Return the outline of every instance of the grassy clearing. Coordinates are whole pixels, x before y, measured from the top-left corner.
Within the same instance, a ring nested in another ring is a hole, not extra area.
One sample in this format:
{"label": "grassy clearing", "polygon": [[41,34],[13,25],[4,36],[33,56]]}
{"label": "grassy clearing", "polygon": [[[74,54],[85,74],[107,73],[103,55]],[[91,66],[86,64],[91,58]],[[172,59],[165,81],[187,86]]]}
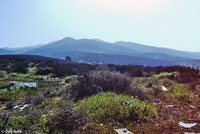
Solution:
{"label": "grassy clearing", "polygon": [[140,101],[137,99],[124,95],[115,95],[117,94],[110,92],[106,92],[108,93],[100,93],[96,95],[84,99],[80,101],[76,104],[76,108],[79,109],[84,109],[85,113],[88,118],[89,122],[104,123],[118,123],[116,122],[124,123],[124,121],[130,122],[133,121],[137,122],[146,121],[151,121],[156,115],[156,110],[150,105]]}

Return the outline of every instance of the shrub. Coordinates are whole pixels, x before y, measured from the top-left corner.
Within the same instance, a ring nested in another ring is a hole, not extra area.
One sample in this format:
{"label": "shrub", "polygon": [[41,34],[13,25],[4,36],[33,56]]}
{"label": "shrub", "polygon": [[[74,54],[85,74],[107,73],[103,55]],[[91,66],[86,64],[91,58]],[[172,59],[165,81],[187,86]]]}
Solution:
{"label": "shrub", "polygon": [[6,104],[6,108],[8,109],[12,109],[14,106],[15,105],[13,101],[8,101]]}
{"label": "shrub", "polygon": [[65,82],[68,83],[72,81],[72,80],[77,78],[77,75],[73,75],[65,77]]}
{"label": "shrub", "polygon": [[37,75],[47,75],[53,72],[53,69],[48,67],[44,67],[46,68],[38,68],[36,72]]}
{"label": "shrub", "polygon": [[146,87],[151,88],[151,87],[159,85],[159,82],[157,78],[155,77],[151,77],[149,78],[148,78],[146,83],[145,84]]}
{"label": "shrub", "polygon": [[169,73],[167,72],[163,72],[157,75],[154,76],[161,79],[165,78],[174,77],[174,78],[178,76],[180,74],[177,72],[173,72]]}
{"label": "shrub", "polygon": [[26,103],[33,104],[33,105],[37,105],[42,104],[42,103],[45,99],[45,98],[43,94],[39,94],[41,95],[31,96],[27,97],[26,99]]}
{"label": "shrub", "polygon": [[77,109],[84,109],[85,115],[87,116],[88,120],[92,122],[103,123],[114,123],[118,122],[122,123],[126,121],[129,122],[133,121],[137,122],[146,121],[151,121],[156,115],[156,110],[150,105],[140,101],[137,99],[124,95],[116,95],[115,93],[109,92],[105,92],[107,93],[100,93],[98,94],[82,100],[77,103],[76,106]]}
{"label": "shrub", "polygon": [[7,72],[2,70],[1,72],[0,70],[0,78],[6,78],[7,76]]}
{"label": "shrub", "polygon": [[48,121],[50,121],[50,120],[52,116],[48,114],[44,115],[42,115],[39,120],[38,124],[37,124],[40,129],[41,134],[42,133],[46,133],[44,134],[49,133],[49,129],[47,125]]}
{"label": "shrub", "polygon": [[9,119],[10,117],[10,115],[9,114],[1,113],[0,116],[0,130],[5,130]]}
{"label": "shrub", "polygon": [[26,74],[16,73],[12,73],[11,72],[10,77],[14,77],[16,81],[17,80],[23,80],[32,79],[33,78],[33,74]]}
{"label": "shrub", "polygon": [[11,67],[11,71],[14,72],[22,73],[26,74],[28,71],[27,67],[28,69],[28,64],[23,62],[18,62],[14,63]]}
{"label": "shrub", "polygon": [[186,85],[182,84],[178,84],[174,85],[171,89],[170,87],[168,94],[169,93],[170,96],[183,100],[188,100],[190,98],[191,94],[191,93],[188,89]]}
{"label": "shrub", "polygon": [[0,89],[6,89],[10,88],[13,84],[12,84],[8,82],[0,81]]}
{"label": "shrub", "polygon": [[162,83],[165,87],[169,87],[173,85],[173,82],[172,81],[168,79],[164,79],[162,82]]}
{"label": "shrub", "polygon": [[50,133],[56,132],[59,131],[63,131],[65,133],[75,130],[76,130],[81,127],[85,125],[85,118],[83,112],[79,110],[75,111],[73,110],[71,105],[70,104],[68,105],[54,117],[53,117],[51,121],[46,124],[50,127],[49,128]]}
{"label": "shrub", "polygon": [[9,128],[17,130],[21,130],[22,128],[22,130],[27,129],[25,127],[27,126],[27,122],[26,117],[22,116],[13,116],[13,117],[9,119],[8,124]]}
{"label": "shrub", "polygon": [[73,96],[75,96],[77,100],[78,99],[101,92],[112,91],[118,93],[122,93],[129,90],[131,87],[131,78],[128,76],[124,74],[118,73],[120,72],[102,71],[93,71],[91,72],[90,72],[81,77],[78,77],[78,79],[72,82],[71,89],[73,93]]}
{"label": "shrub", "polygon": [[44,96],[47,97],[55,97],[57,94],[57,90],[53,88],[53,89],[48,90],[44,92]]}
{"label": "shrub", "polygon": [[39,120],[42,115],[42,111],[38,109],[30,109],[30,110],[26,116],[27,120],[33,124],[34,123],[38,120]]}

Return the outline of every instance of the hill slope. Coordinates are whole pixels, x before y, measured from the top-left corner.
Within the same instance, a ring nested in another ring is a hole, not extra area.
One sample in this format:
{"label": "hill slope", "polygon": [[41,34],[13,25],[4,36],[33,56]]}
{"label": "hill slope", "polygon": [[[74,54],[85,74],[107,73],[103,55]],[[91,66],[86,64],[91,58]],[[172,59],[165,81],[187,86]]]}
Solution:
{"label": "hill slope", "polygon": [[33,54],[48,54],[56,52],[71,51],[79,51],[97,53],[103,53],[112,54],[127,55],[131,55],[139,52],[132,50],[127,49],[127,48],[122,46],[118,46],[114,44],[111,43],[101,42],[93,40],[86,39],[76,40],[72,38],[64,38],[64,39],[48,44],[45,46],[38,48],[35,49],[31,51],[26,52],[26,53]]}
{"label": "hill slope", "polygon": [[153,53],[168,54],[166,55],[181,57],[185,58],[200,59],[200,54],[198,53],[188,52],[175,50],[166,48],[162,48],[151,46],[144,45],[136,43],[131,42],[127,42],[119,41],[120,42],[116,42],[114,43],[120,46],[126,47],[133,50],[139,51],[145,53]]}
{"label": "hill slope", "polygon": [[[67,56],[69,56],[75,61],[89,63],[94,64],[98,63],[103,64],[130,64],[154,66],[159,65],[173,65],[179,63],[184,63],[184,61],[189,61],[195,59],[200,59],[200,53],[196,53],[180,51],[171,49],[154,47],[130,42],[123,42],[121,41],[113,43],[106,42],[102,40],[98,39],[80,39],[78,40],[68,37],[61,40],[56,41],[45,45],[39,46],[21,48],[13,49],[5,48],[8,50],[0,49],[0,55],[11,54],[19,54],[38,55],[59,58],[63,59]],[[186,62],[189,63],[191,62]]]}

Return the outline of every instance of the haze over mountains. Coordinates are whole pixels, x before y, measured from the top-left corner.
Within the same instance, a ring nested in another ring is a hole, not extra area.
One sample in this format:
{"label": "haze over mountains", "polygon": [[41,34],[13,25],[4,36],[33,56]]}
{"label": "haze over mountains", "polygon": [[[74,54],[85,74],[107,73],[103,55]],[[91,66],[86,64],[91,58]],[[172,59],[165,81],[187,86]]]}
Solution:
{"label": "haze over mountains", "polygon": [[20,54],[37,55],[64,59],[66,56],[70,56],[74,62],[75,61],[84,63],[97,64],[122,64],[120,65],[131,64],[149,66],[157,66],[161,65],[164,66],[173,65],[177,65],[184,62],[188,62],[200,59],[200,53],[189,52],[181,51],[165,48],[154,47],[131,42],[126,42],[120,41],[113,43],[106,42],[102,40],[98,39],[81,39],[77,40],[69,37],[44,45],[39,45],[31,47],[18,48],[12,49],[14,48],[0,48],[0,55],[13,54]]}

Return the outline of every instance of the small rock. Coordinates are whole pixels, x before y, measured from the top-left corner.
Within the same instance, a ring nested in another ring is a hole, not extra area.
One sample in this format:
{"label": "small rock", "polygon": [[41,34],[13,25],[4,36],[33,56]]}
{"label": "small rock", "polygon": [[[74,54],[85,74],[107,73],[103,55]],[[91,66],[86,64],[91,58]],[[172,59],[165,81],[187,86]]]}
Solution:
{"label": "small rock", "polygon": [[173,108],[175,106],[173,105],[168,105],[165,107],[169,108]]}
{"label": "small rock", "polygon": [[164,91],[168,91],[168,89],[164,86],[162,86],[162,90]]}
{"label": "small rock", "polygon": [[135,134],[129,131],[129,130],[125,128],[120,128],[122,129],[113,129],[119,134]]}
{"label": "small rock", "polygon": [[191,128],[197,125],[197,123],[187,123],[179,122],[179,124],[178,122],[179,126],[186,128]]}

